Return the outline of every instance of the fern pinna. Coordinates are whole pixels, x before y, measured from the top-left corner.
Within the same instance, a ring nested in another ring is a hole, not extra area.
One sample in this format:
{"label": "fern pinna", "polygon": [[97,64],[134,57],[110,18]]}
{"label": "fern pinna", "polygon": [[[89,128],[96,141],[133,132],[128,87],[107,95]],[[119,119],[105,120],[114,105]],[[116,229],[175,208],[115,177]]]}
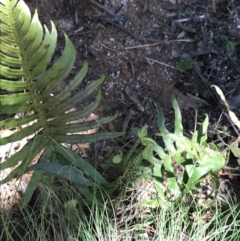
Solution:
{"label": "fern pinna", "polygon": [[[53,22],[51,22],[51,32],[46,26],[41,24],[36,10],[32,18],[29,8],[22,0],[0,0],[0,56],[0,87],[1,91],[0,102],[0,114],[10,116],[0,121],[0,129],[13,129],[23,127],[7,137],[1,137],[0,146],[13,142],[21,140],[27,136],[34,135],[23,148],[0,164],[0,170],[12,168],[10,174],[0,182],[3,184],[27,172],[34,170],[30,184],[25,194],[25,201],[27,202],[42,177],[42,171],[57,174],[82,185],[81,192],[87,199],[91,201],[91,193],[88,188],[92,186],[101,186],[108,185],[107,181],[99,174],[97,170],[79,156],[62,145],[64,143],[72,144],[77,143],[89,143],[122,135],[122,133],[112,133],[100,132],[84,135],[80,132],[98,127],[112,120],[117,116],[107,117],[92,121],[78,121],[90,114],[98,105],[101,99],[101,92],[99,91],[94,102],[90,103],[82,109],[78,108],[80,103],[93,93],[101,84],[104,80],[104,76],[93,82],[81,91],[74,91],[81,83],[86,75],[88,68],[87,62],[72,80],[64,87],[58,88],[69,75],[74,65],[76,54],[75,47],[64,32],[65,46],[61,56],[55,63],[51,64],[56,47],[58,34]],[[31,165],[32,160],[41,152],[41,156],[37,164]],[[19,118],[12,117],[17,113],[26,113]],[[60,91],[56,92],[57,87]]]}

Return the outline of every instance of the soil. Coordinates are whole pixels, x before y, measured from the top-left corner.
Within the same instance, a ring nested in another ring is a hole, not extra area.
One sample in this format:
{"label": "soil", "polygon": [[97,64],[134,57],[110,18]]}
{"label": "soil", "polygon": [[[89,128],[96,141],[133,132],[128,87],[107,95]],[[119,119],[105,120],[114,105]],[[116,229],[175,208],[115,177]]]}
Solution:
{"label": "soil", "polygon": [[[209,88],[210,84],[217,84],[229,97],[235,96],[240,92],[239,79],[239,60],[232,63],[231,59],[239,54],[240,49],[239,40],[239,23],[240,8],[237,1],[221,0],[217,1],[177,0],[146,0],[140,1],[127,0],[97,1],[91,0],[79,1],[75,0],[69,1],[64,0],[58,1],[34,0],[27,2],[32,11],[37,7],[41,22],[50,27],[50,19],[55,23],[59,32],[59,39],[56,57],[60,54],[64,47],[63,32],[67,33],[74,44],[77,52],[77,57],[73,74],[81,68],[85,60],[89,63],[89,72],[84,83],[87,84],[96,79],[102,74],[106,75],[106,79],[101,88],[103,95],[102,101],[97,111],[100,115],[118,112],[119,116],[111,130],[117,131],[126,130],[126,124],[123,128],[124,119],[132,112],[132,121],[140,126],[146,123],[151,125],[152,115],[154,111],[153,104],[157,103],[167,111],[171,113],[171,97],[173,93],[177,96],[180,107],[189,112],[203,106],[205,112],[221,110],[215,92]],[[191,57],[196,68],[200,61],[203,65],[201,73],[196,73],[196,69],[188,71],[181,71],[176,68],[179,61],[187,57]],[[228,53],[224,48],[224,41],[219,38],[223,35],[234,42],[235,46],[234,51]]]}
{"label": "soil", "polygon": [[[56,50],[55,60],[60,56],[65,44],[63,33],[67,34],[76,48],[77,56],[74,68],[71,74],[72,77],[79,71],[86,60],[90,66],[87,77],[79,88],[83,88],[93,80],[97,79],[103,74],[107,76],[101,87],[102,100],[95,114],[99,116],[112,115],[118,111],[118,116],[115,121],[104,128],[114,131],[126,131],[130,134],[130,130],[134,127],[140,127],[147,123],[152,135],[157,132],[155,107],[158,103],[165,111],[167,121],[172,129],[174,119],[171,103],[172,93],[176,96],[183,115],[183,121],[186,132],[193,130],[196,110],[200,119],[203,118],[203,113],[209,113],[212,129],[216,128],[215,122],[220,126],[226,125],[231,135],[224,135],[223,139],[227,144],[240,133],[230,124],[228,116],[222,115],[224,109],[217,95],[210,86],[214,84],[219,86],[230,101],[230,107],[239,114],[240,106],[236,103],[240,102],[240,44],[240,4],[238,0],[98,0],[29,0],[25,1],[33,13],[37,8],[40,21],[50,29],[50,19],[54,22],[59,32],[58,46]],[[191,66],[180,66],[179,62],[190,58]],[[235,177],[234,182],[239,184],[239,179]],[[238,100],[233,102],[231,97]],[[223,174],[225,180],[227,175]],[[232,166],[236,166],[235,162]]]}
{"label": "soil", "polygon": [[[87,1],[48,1],[38,1],[38,9],[40,17],[45,24],[49,25],[50,18],[55,23],[58,29],[67,33],[74,44],[77,52],[77,58],[75,67],[78,71],[86,60],[89,64],[89,72],[85,83],[98,78],[102,74],[106,74],[106,79],[104,83],[101,87],[103,94],[102,102],[97,112],[104,114],[112,114],[118,111],[119,115],[118,121],[120,124],[112,128],[118,131],[122,129],[121,124],[123,120],[128,114],[131,106],[133,106],[134,111],[133,115],[138,119],[143,116],[147,119],[150,113],[146,113],[146,106],[151,99],[163,106],[165,109],[170,106],[170,98],[174,88],[176,76],[182,72],[157,64],[147,59],[153,59],[175,67],[176,63],[171,54],[171,50],[179,45],[178,42],[164,44],[146,40],[140,41],[114,25],[115,24],[130,30],[133,33],[142,38],[155,38],[162,42],[169,37],[162,33],[164,27],[169,25],[169,18],[165,17],[174,9],[178,11],[182,9],[170,3],[159,4],[159,1],[150,1],[145,13],[141,2],[137,3],[126,1],[119,2],[115,0],[104,6],[114,12],[122,5],[122,7],[118,12],[112,16],[103,11],[99,10],[95,5]],[[59,43],[60,49],[64,47],[62,36],[60,35]],[[34,1],[28,4],[33,8],[37,6]],[[132,101],[128,96],[132,96],[137,101]],[[76,24],[76,15],[78,19]]]}
{"label": "soil", "polygon": [[[210,1],[186,0],[95,0],[63,0],[59,1],[49,0],[26,1],[32,12],[37,8],[41,22],[50,28],[50,19],[54,22],[59,32],[59,38],[55,59],[60,56],[64,46],[63,31],[67,34],[75,46],[77,54],[75,65],[71,75],[75,75],[81,68],[85,60],[90,65],[87,77],[79,88],[83,88],[101,75],[106,75],[105,81],[101,87],[103,96],[99,107],[95,112],[96,116],[112,115],[118,111],[118,117],[104,128],[111,131],[127,131],[126,135],[121,141],[125,142],[132,138],[132,127],[140,127],[147,123],[149,127],[149,135],[153,136],[157,131],[155,107],[157,103],[164,109],[167,125],[172,129],[174,119],[171,102],[171,95],[175,95],[182,112],[184,128],[187,134],[194,129],[196,114],[200,123],[205,117],[206,112],[210,118],[210,131],[214,141],[219,138],[214,130],[227,126],[227,130],[221,138],[226,143],[230,143],[240,133],[230,120],[220,99],[211,85],[216,85],[221,88],[227,99],[231,109],[240,114],[240,51],[240,3],[236,0],[214,0]],[[81,147],[81,154],[87,155]],[[187,58],[191,63],[187,63]]]}

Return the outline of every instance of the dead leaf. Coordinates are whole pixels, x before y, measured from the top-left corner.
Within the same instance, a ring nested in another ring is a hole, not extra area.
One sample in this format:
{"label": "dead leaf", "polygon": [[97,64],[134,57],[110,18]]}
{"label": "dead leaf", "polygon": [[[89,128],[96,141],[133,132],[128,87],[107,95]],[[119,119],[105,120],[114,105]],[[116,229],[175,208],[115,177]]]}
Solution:
{"label": "dead leaf", "polygon": [[228,112],[230,118],[234,124],[235,125],[239,128],[240,131],[240,122],[235,113],[231,111],[229,106],[224,95],[222,91],[218,86],[212,85],[212,88],[213,86],[220,97],[224,104]]}

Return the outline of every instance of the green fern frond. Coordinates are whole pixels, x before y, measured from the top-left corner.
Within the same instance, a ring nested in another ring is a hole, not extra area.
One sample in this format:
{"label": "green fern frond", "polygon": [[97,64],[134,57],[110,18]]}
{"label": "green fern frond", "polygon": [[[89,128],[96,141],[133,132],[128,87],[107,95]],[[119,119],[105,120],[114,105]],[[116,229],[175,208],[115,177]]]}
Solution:
{"label": "green fern frond", "polygon": [[[25,127],[9,136],[1,138],[0,145],[4,145],[11,142],[18,141],[33,134],[35,135],[21,150],[0,164],[0,170],[16,166],[21,160],[21,164],[13,169],[9,176],[0,182],[4,183],[15,177],[22,175],[39,152],[47,147],[63,143],[75,144],[73,143],[93,142],[109,138],[116,138],[124,133],[110,133],[100,132],[89,135],[82,135],[80,132],[98,127],[114,119],[116,116],[104,118],[94,121],[76,122],[80,119],[89,115],[98,105],[101,99],[101,92],[99,92],[94,102],[89,104],[84,109],[79,109],[79,104],[88,97],[101,85],[104,80],[104,76],[93,82],[84,89],[76,92],[76,88],[80,85],[87,73],[88,65],[86,62],[78,74],[57,92],[56,90],[69,75],[74,65],[76,54],[75,47],[64,32],[65,46],[61,56],[54,64],[50,64],[56,48],[58,34],[53,22],[51,22],[51,32],[46,26],[41,24],[36,10],[32,19],[29,9],[23,0],[0,0],[0,88],[1,92],[0,101],[0,114],[8,115],[12,116],[17,113],[24,112],[25,114],[19,118],[9,117],[0,121],[0,128],[7,129],[14,129],[26,125]],[[63,160],[59,152],[54,160],[45,159],[40,161],[49,161],[60,162],[57,160]]]}

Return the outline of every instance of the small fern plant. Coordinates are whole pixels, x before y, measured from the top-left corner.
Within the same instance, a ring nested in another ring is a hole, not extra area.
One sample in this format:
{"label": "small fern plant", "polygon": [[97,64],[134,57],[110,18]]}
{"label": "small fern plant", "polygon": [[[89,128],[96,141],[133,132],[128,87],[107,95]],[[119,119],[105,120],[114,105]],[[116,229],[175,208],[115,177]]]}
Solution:
{"label": "small fern plant", "polygon": [[[123,200],[126,193],[126,189],[136,183],[138,188],[138,176],[153,183],[155,188],[155,192],[150,193],[151,198],[146,200],[141,200],[141,205],[153,208],[159,207],[164,208],[169,208],[173,201],[176,201],[182,198],[187,194],[193,192],[201,181],[208,175],[210,175],[215,184],[217,192],[218,182],[217,173],[224,167],[228,160],[229,152],[229,148],[222,151],[213,143],[208,141],[208,135],[209,119],[207,115],[204,121],[200,125],[199,129],[191,134],[191,138],[185,137],[183,128],[181,112],[175,97],[173,95],[172,102],[175,115],[174,126],[174,132],[172,133],[166,128],[164,115],[161,107],[157,104],[157,122],[159,133],[156,133],[157,141],[148,136],[148,125],[143,126],[137,133],[138,138],[126,157],[120,153],[113,158],[113,162],[122,165],[125,171],[123,176],[124,180],[124,187],[119,199]],[[143,146],[143,150],[139,149]],[[143,189],[144,193],[147,190]],[[162,141],[161,145],[158,143]]]}
{"label": "small fern plant", "polygon": [[[0,73],[0,115],[11,116],[0,121],[0,129],[14,129],[25,126],[9,136],[1,138],[0,146],[20,140],[28,136],[35,134],[22,149],[0,164],[0,171],[11,168],[10,174],[0,182],[3,184],[30,171],[34,171],[32,178],[24,196],[25,203],[27,203],[40,180],[42,180],[42,172],[47,171],[46,179],[49,186],[53,183],[54,175],[49,174],[57,174],[81,185],[80,191],[87,200],[92,200],[93,197],[89,188],[109,185],[95,168],[85,161],[78,155],[67,148],[62,143],[90,143],[105,139],[114,138],[123,134],[101,132],[83,135],[81,132],[98,127],[113,120],[116,116],[102,118],[96,121],[78,121],[87,116],[99,105],[101,97],[100,90],[94,102],[82,108],[78,108],[82,102],[96,90],[104,80],[104,76],[93,82],[83,90],[75,91],[86,75],[89,66],[85,63],[80,72],[63,87],[59,87],[71,72],[75,61],[76,53],[74,46],[64,32],[65,46],[61,56],[54,64],[50,65],[56,48],[57,38],[57,31],[53,22],[51,22],[51,32],[39,22],[37,10],[32,18],[28,6],[21,0],[0,0]],[[32,160],[40,153],[42,153],[37,164],[31,165]],[[17,118],[12,117],[17,113],[25,113],[23,117]],[[56,91],[57,87],[60,91]]]}
{"label": "small fern plant", "polygon": [[[218,188],[218,182],[217,173],[226,165],[228,158],[228,150],[220,151],[218,147],[213,143],[208,141],[208,135],[209,119],[207,115],[204,121],[200,125],[199,129],[192,133],[191,139],[185,136],[183,131],[182,118],[181,112],[175,97],[172,97],[172,103],[175,115],[174,128],[174,132],[170,133],[165,125],[165,119],[162,108],[157,105],[158,128],[160,132],[155,135],[159,136],[162,140],[165,146],[160,146],[156,141],[146,136],[141,138],[141,142],[145,147],[143,154],[143,158],[150,164],[152,169],[151,178],[154,182],[157,193],[157,198],[146,202],[145,205],[149,205],[155,207],[159,205],[167,207],[172,201],[183,197],[184,194],[191,193],[206,175],[210,175]],[[166,186],[164,183],[164,179],[167,184]],[[166,195],[167,192],[171,195]]]}

